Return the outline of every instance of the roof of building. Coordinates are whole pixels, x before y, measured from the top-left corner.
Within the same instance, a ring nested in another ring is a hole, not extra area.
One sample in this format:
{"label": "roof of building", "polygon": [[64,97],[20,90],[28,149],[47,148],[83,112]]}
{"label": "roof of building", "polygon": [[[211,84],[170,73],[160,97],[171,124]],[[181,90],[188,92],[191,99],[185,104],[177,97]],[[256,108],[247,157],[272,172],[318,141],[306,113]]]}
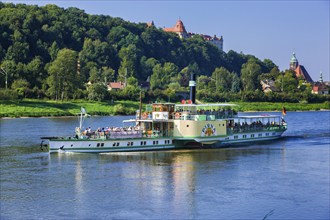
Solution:
{"label": "roof of building", "polygon": [[154,27],[155,26],[153,21],[149,22],[147,22],[147,27]]}
{"label": "roof of building", "polygon": [[111,82],[109,83],[109,87],[111,87],[113,89],[123,89],[125,86],[126,85],[122,82]]}
{"label": "roof of building", "polygon": [[325,83],[317,82],[316,82],[313,87],[314,88],[312,88],[314,92],[321,91],[328,91],[329,89]]}
{"label": "roof of building", "polygon": [[312,78],[310,76],[307,71],[304,67],[303,65],[298,65],[296,69],[295,70],[296,75],[297,77],[301,76],[308,82],[313,82]]}
{"label": "roof of building", "polygon": [[261,80],[260,82],[262,86],[262,90],[265,92],[275,91],[279,91],[278,90],[275,85],[275,82],[272,80],[264,80],[266,81]]}
{"label": "roof of building", "polygon": [[187,33],[182,21],[179,19],[176,23],[174,27],[170,28],[164,28],[163,30],[167,32],[180,32]]}

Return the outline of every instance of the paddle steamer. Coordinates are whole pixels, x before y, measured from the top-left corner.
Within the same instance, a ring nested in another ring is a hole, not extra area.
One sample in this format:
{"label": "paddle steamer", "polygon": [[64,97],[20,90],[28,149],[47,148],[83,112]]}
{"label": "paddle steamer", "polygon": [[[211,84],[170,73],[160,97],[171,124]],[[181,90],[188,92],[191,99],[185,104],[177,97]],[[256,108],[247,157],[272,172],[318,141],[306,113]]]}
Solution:
{"label": "paddle steamer", "polygon": [[205,104],[195,104],[195,97],[196,90],[195,75],[192,74],[190,84],[190,100],[186,103],[179,104],[169,103],[156,103],[147,105],[144,111],[140,108],[133,119],[122,121],[128,126],[120,127],[106,127],[102,129],[92,130],[83,128],[83,121],[87,114],[83,108],[79,115],[80,123],[72,137],[45,137],[48,143],[42,141],[41,146],[42,150],[46,147],[49,152],[91,152],[95,153],[139,151],[173,149],[181,149],[197,147],[200,148],[220,147],[235,144],[239,144],[277,139],[287,130],[287,124],[284,120],[283,115],[271,115],[239,116],[235,109],[236,105],[227,103]]}

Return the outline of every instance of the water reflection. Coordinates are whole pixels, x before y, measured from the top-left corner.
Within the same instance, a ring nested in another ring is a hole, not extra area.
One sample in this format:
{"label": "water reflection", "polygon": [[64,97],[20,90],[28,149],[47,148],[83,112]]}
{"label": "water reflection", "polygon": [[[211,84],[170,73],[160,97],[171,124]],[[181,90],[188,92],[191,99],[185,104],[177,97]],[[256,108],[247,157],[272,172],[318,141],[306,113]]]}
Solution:
{"label": "water reflection", "polygon": [[[60,167],[65,166],[67,170],[71,163],[74,172],[75,206],[79,207],[76,212],[81,213],[84,207],[92,201],[88,201],[88,194],[92,191],[97,198],[99,194],[107,194],[110,198],[114,196],[119,200],[128,202],[128,196],[131,203],[146,203],[151,210],[156,210],[167,204],[167,208],[171,209],[173,215],[177,218],[183,218],[189,216],[195,216],[197,208],[196,197],[200,192],[196,192],[196,187],[201,184],[201,180],[202,176],[225,173],[229,166],[238,166],[235,161],[240,160],[244,157],[248,158],[254,155],[270,155],[274,152],[279,155],[279,150],[283,153],[282,148],[275,150],[260,145],[252,147],[217,149],[177,151],[144,152],[130,153],[87,154],[64,153],[51,155],[52,166],[57,163]],[[217,180],[213,177],[208,181],[215,183],[222,180]],[[212,194],[213,192],[206,188],[206,192]],[[119,202],[113,207],[120,206]]]}

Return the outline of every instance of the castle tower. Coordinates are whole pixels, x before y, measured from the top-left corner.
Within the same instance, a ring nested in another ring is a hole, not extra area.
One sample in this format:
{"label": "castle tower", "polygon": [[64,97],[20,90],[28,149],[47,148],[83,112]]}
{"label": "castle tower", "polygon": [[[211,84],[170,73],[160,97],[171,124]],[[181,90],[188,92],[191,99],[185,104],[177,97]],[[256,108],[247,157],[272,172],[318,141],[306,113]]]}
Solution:
{"label": "castle tower", "polygon": [[298,66],[299,64],[297,58],[296,57],[294,52],[290,61],[290,68],[291,70],[295,70]]}
{"label": "castle tower", "polygon": [[188,35],[184,25],[182,21],[179,19],[176,23],[174,27],[170,28],[164,28],[163,30],[166,32],[173,32],[179,35],[179,37],[184,39],[189,37],[188,36]]}

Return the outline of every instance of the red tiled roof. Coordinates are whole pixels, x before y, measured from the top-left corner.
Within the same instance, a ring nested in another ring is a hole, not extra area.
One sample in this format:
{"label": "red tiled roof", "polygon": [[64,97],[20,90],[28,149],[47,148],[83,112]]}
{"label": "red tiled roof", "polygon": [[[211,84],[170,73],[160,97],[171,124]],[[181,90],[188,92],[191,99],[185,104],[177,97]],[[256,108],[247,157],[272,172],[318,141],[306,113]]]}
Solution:
{"label": "red tiled roof", "polygon": [[305,66],[300,65],[299,64],[295,70],[296,75],[297,77],[301,76],[308,82],[313,82],[312,78],[310,76],[307,71],[304,67]]}
{"label": "red tiled roof", "polygon": [[186,34],[186,30],[184,26],[182,21],[179,19],[174,27],[170,28],[164,28],[163,30],[167,32],[185,32]]}
{"label": "red tiled roof", "polygon": [[113,89],[123,89],[124,87],[124,83],[122,82],[111,82],[109,83],[109,87],[111,87]]}

